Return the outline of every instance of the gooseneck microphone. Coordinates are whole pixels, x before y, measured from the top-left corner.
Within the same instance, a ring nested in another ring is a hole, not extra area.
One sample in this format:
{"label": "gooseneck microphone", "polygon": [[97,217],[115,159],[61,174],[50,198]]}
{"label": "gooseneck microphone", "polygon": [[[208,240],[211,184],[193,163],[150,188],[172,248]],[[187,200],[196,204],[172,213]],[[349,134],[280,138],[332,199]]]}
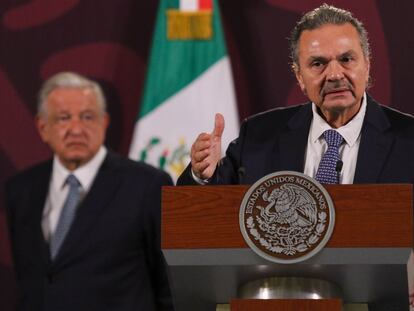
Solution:
{"label": "gooseneck microphone", "polygon": [[339,185],[340,183],[340,176],[343,165],[343,161],[342,160],[338,160],[336,164],[335,170],[337,173],[337,181]]}

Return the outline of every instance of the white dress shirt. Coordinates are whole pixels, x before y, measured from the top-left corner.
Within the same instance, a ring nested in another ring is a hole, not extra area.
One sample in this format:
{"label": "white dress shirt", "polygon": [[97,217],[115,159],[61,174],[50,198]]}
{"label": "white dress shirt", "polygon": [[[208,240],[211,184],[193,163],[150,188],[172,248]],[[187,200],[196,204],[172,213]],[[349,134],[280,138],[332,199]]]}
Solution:
{"label": "white dress shirt", "polygon": [[[366,98],[366,94],[364,94],[361,107],[357,114],[345,125],[335,130],[342,135],[344,141],[340,147],[339,150],[340,157],[343,162],[343,166],[339,178],[341,184],[352,184],[354,179],[356,165],[357,159],[361,136],[361,129],[365,115],[367,102]],[[326,142],[322,135],[325,130],[331,129],[331,126],[318,114],[316,105],[312,102],[312,107],[313,117],[309,132],[307,147],[305,158],[304,174],[305,174],[314,178],[316,175],[320,160],[328,147]]]}
{"label": "white dress shirt", "polygon": [[93,158],[89,162],[73,171],[70,171],[66,168],[65,168],[56,155],[54,156],[53,163],[52,173],[50,182],[48,195],[43,212],[42,223],[41,223],[44,236],[46,241],[49,241],[56,229],[63,206],[69,191],[69,186],[65,183],[68,175],[73,174],[79,181],[81,189],[82,198],[87,194],[96,176],[98,171],[106,156],[107,152],[106,148],[102,146]]}

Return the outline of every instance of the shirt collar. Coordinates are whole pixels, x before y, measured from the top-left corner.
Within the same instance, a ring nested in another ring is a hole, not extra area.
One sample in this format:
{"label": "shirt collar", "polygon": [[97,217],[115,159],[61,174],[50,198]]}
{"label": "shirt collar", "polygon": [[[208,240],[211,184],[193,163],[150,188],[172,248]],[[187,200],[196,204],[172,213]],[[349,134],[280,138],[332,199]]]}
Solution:
{"label": "shirt collar", "polygon": [[[336,129],[342,136],[347,144],[351,147],[355,144],[360,134],[363,122],[365,115],[367,103],[367,97],[365,92],[364,94],[362,104],[358,112],[348,123],[341,127]],[[318,113],[316,105],[312,102],[312,109],[313,117],[310,132],[311,140],[314,144],[318,139],[320,139],[324,131],[332,128]]]}
{"label": "shirt collar", "polygon": [[56,155],[54,155],[53,164],[52,179],[55,185],[62,189],[65,184],[67,178],[69,174],[73,174],[77,178],[81,185],[83,190],[86,192],[88,191],[99,168],[103,162],[105,158],[107,153],[107,149],[102,145],[99,150],[91,160],[73,171],[69,171],[61,162]]}

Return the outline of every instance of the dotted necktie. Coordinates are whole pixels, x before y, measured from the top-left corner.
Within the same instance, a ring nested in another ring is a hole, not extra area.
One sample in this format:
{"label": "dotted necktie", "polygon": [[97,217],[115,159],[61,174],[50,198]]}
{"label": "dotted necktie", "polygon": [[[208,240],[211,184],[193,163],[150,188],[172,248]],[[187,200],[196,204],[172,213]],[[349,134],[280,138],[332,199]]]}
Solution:
{"label": "dotted necktie", "polygon": [[54,259],[58,253],[61,246],[69,230],[74,218],[76,213],[76,209],[79,202],[80,196],[80,184],[76,177],[72,174],[67,177],[66,184],[70,185],[69,186],[69,191],[65,202],[64,203],[58,223],[55,232],[52,237],[50,243],[51,258]]}
{"label": "dotted necktie", "polygon": [[323,135],[328,146],[327,150],[320,161],[317,173],[315,179],[319,182],[323,184],[338,184],[339,182],[338,173],[336,169],[339,161],[340,161],[339,148],[343,141],[343,137],[336,131],[332,129],[324,131]]}

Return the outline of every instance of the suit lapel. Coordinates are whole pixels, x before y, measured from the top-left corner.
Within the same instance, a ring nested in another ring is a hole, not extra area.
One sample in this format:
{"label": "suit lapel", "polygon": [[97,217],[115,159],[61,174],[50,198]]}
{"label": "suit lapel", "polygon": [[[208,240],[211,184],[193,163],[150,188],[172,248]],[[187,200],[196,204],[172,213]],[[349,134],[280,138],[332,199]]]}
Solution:
{"label": "suit lapel", "polygon": [[304,162],[309,130],[312,118],[311,104],[308,104],[301,107],[299,111],[290,119],[287,125],[287,130],[281,134],[278,143],[279,156],[280,162],[275,164],[276,170],[289,170],[303,172],[304,168]]}
{"label": "suit lapel", "polygon": [[49,188],[52,166],[52,161],[50,161],[45,164],[45,167],[40,170],[40,174],[34,182],[30,196],[31,204],[26,207],[30,210],[26,213],[28,216],[28,221],[27,225],[31,227],[30,232],[34,233],[34,239],[35,243],[32,247],[36,248],[36,254],[40,254],[42,258],[42,262],[46,264],[50,261],[49,249],[49,245],[45,240],[41,225],[42,223],[43,212]]}
{"label": "suit lapel", "polygon": [[354,183],[376,183],[382,168],[394,142],[394,136],[390,131],[386,131],[391,127],[388,119],[378,104],[369,97],[367,99],[367,109],[361,133],[361,140],[358,155],[357,163],[355,172]]}
{"label": "suit lapel", "polygon": [[99,170],[90,190],[79,207],[74,221],[58,254],[54,262],[59,265],[70,260],[73,256],[77,256],[82,249],[83,241],[87,239],[88,235],[98,221],[99,218],[110,203],[112,198],[115,194],[120,184],[120,180],[114,170],[116,163],[113,156],[109,152]]}

